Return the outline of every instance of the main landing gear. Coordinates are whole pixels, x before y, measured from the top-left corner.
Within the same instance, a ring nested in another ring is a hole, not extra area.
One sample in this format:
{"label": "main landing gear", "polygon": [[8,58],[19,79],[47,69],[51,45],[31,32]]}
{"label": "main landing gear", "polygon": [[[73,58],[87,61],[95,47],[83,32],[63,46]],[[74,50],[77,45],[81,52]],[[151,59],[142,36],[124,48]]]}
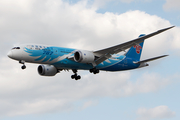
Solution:
{"label": "main landing gear", "polygon": [[99,73],[99,70],[95,68],[93,68],[89,70],[91,72],[89,73],[94,73],[95,74]]}
{"label": "main landing gear", "polygon": [[[77,74],[77,69],[72,69],[72,70],[74,74],[74,75],[71,76],[71,78],[77,80],[81,79],[81,76]],[[91,72],[89,73],[94,73],[95,74],[99,73],[99,70],[95,68],[93,68],[89,70]]]}
{"label": "main landing gear", "polygon": [[74,74],[74,75],[71,76],[71,78],[77,80],[81,79],[81,76],[79,75],[77,75],[77,70],[76,69],[72,69],[72,70]]}
{"label": "main landing gear", "polygon": [[20,67],[24,70],[25,68],[26,70],[25,61],[21,60],[20,60],[19,63],[24,65]]}

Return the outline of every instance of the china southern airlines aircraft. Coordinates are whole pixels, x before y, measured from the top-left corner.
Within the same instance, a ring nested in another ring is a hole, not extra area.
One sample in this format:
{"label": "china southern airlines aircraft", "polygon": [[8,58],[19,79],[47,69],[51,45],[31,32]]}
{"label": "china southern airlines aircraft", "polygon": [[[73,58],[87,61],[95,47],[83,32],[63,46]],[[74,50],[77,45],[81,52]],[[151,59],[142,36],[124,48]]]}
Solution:
{"label": "china southern airlines aircraft", "polygon": [[[77,75],[77,70],[88,70],[92,73],[96,74],[99,73],[99,70],[108,71],[118,71],[134,69],[142,67],[148,66],[147,62],[161,58],[166,56],[168,55],[165,55],[140,61],[140,58],[142,51],[144,40],[165,31],[174,27],[174,26],[168,28],[160,30],[156,32],[146,35],[143,34],[139,36],[139,38],[111,47],[105,49],[94,51],[90,51],[82,50],[67,48],[51,46],[39,45],[34,44],[22,45],[12,48],[8,53],[8,57],[9,57],[15,60],[19,61],[19,63],[23,64],[22,69],[26,69],[25,62],[42,64],[43,65],[39,65],[37,69],[39,74],[43,76],[53,76],[57,74],[59,72],[63,70],[67,70],[71,69],[74,73],[75,74],[71,76],[71,78],[76,80],[81,79],[81,75]],[[131,48],[123,55],[116,54],[122,51],[124,51],[129,48]]]}

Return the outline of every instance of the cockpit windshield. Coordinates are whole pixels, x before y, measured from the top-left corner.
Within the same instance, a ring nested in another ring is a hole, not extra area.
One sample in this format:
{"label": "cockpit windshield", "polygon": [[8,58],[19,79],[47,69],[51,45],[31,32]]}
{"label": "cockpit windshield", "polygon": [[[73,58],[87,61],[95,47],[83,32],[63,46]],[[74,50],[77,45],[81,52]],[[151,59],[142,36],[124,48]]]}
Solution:
{"label": "cockpit windshield", "polygon": [[20,49],[20,47],[14,47],[11,49]]}

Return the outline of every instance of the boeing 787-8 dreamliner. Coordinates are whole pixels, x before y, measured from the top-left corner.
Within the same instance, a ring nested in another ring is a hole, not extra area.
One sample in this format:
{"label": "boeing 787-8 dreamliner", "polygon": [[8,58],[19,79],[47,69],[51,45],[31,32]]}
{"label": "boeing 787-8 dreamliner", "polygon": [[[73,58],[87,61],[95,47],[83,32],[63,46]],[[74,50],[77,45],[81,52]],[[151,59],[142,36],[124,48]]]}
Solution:
{"label": "boeing 787-8 dreamliner", "polygon": [[[105,71],[118,71],[134,69],[143,67],[148,66],[147,62],[161,58],[166,56],[168,55],[163,55],[161,56],[148,59],[141,61],[140,60],[141,55],[143,47],[144,40],[174,27],[174,26],[168,28],[162,29],[147,35],[142,34],[136,39],[120,44],[107,48],[95,51],[91,51],[60,47],[32,44],[26,44],[15,47],[11,49],[8,53],[8,57],[9,57],[15,60],[19,61],[19,63],[23,64],[22,69],[26,69],[25,62],[31,63],[35,63],[40,64],[37,69],[39,74],[43,76],[53,76],[55,75],[62,70],[71,70],[75,73],[71,76],[71,78],[76,80],[81,79],[81,76],[77,74],[78,69],[79,70],[88,70],[92,73],[96,74],[100,72],[100,70]],[[118,53],[122,51],[126,51],[124,50],[129,49],[124,55],[119,55]]]}

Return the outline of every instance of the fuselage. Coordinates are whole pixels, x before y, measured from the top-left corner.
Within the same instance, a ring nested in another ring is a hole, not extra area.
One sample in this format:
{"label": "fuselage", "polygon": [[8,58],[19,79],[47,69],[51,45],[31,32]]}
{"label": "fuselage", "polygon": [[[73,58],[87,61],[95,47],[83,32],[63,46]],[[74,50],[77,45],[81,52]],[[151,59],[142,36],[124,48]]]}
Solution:
{"label": "fuselage", "polygon": [[[33,63],[42,64],[46,64],[55,66],[56,68],[60,70],[63,69],[77,69],[88,70],[93,68],[93,66],[91,64],[87,63],[80,63],[73,60],[74,54],[78,49],[66,48],[53,46],[39,45],[30,44],[28,45],[20,45],[19,47],[15,47],[9,51],[8,56],[13,59],[18,61],[22,60],[26,62]],[[114,54],[112,57],[104,61],[95,67],[100,70],[111,71],[117,71],[133,69],[140,67],[140,64],[136,64],[133,62],[137,62],[131,58],[125,56],[125,55]]]}

